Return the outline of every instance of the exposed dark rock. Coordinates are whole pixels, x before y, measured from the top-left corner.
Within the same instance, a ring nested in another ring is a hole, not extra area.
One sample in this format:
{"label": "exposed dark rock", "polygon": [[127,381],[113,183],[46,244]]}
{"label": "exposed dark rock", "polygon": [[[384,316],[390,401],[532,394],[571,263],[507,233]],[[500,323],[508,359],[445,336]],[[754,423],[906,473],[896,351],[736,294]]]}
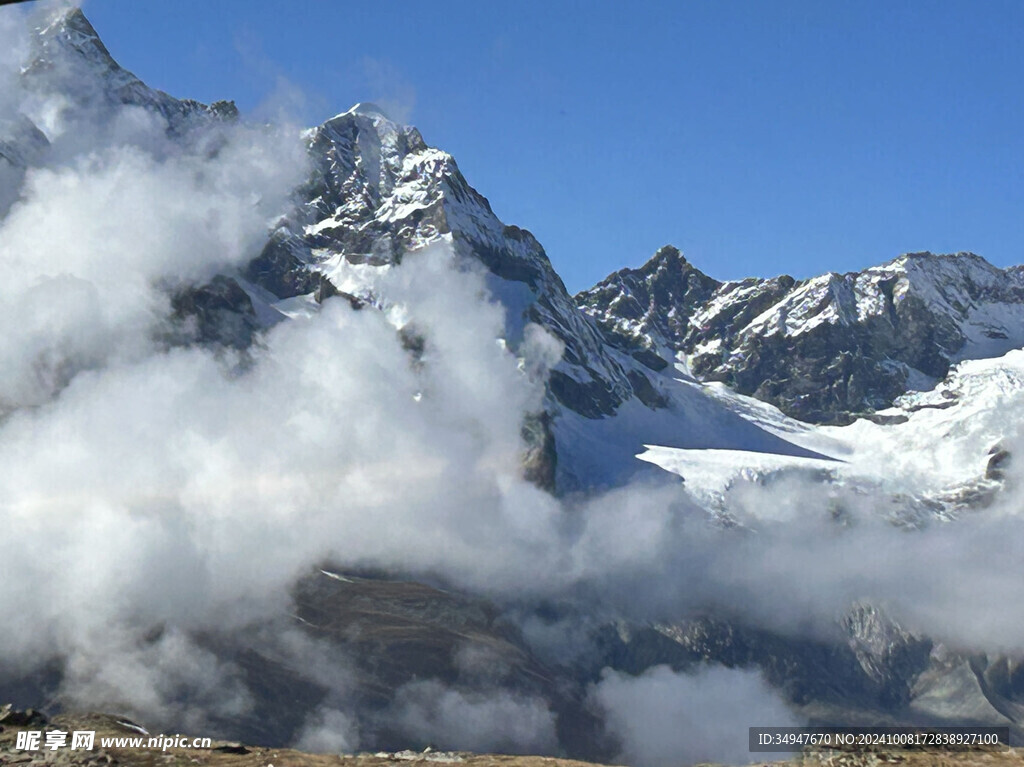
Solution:
{"label": "exposed dark rock", "polygon": [[910,702],[913,683],[928,665],[931,643],[912,636],[868,607],[853,611],[841,622],[846,641],[839,635],[833,640],[792,637],[718,618],[698,617],[671,623],[636,626],[604,627],[594,640],[602,650],[587,673],[595,679],[603,664],[636,675],[653,666],[666,664],[678,671],[694,671],[700,664],[717,663],[731,668],[760,669],[767,681],[796,705],[827,704],[880,716],[903,709]]}
{"label": "exposed dark rock", "polygon": [[554,492],[556,484],[557,456],[555,440],[551,427],[551,417],[546,411],[539,414],[527,416],[522,428],[522,435],[527,447],[523,460],[523,475],[525,479],[550,492]]}
{"label": "exposed dark rock", "polygon": [[307,294],[315,290],[319,284],[320,276],[310,270],[308,264],[312,257],[308,245],[299,238],[279,229],[270,238],[260,255],[247,265],[243,276],[251,282],[264,288],[281,299]]}
{"label": "exposed dark rock", "polygon": [[608,387],[598,380],[580,382],[559,370],[554,370],[550,372],[549,383],[550,390],[557,399],[568,408],[588,418],[597,418],[613,415],[620,401]]}
{"label": "exposed dark rock", "polygon": [[[371,722],[373,711],[383,711],[401,686],[417,680],[434,679],[467,692],[499,689],[516,694],[535,696],[547,701],[557,716],[556,725],[561,742],[574,753],[593,756],[599,722],[584,707],[584,689],[535,659],[514,625],[503,619],[497,608],[486,601],[408,581],[367,579],[348,575],[318,573],[301,582],[296,591],[296,616],[310,635],[328,640],[356,665],[359,701]],[[389,748],[386,736],[380,747]]]}
{"label": "exposed dark rock", "polygon": [[3,706],[0,710],[0,724],[17,727],[40,726],[45,726],[49,721],[47,717],[41,712],[31,708],[24,710],[18,710],[8,703]]}
{"label": "exposed dark rock", "polygon": [[654,371],[659,372],[665,369],[669,363],[657,354],[647,349],[639,349],[631,352],[631,356],[637,361]]}
{"label": "exposed dark rock", "polygon": [[911,688],[916,677],[927,667],[932,646],[930,641],[916,637],[903,629],[882,611],[870,605],[858,604],[841,620],[840,626],[847,632],[849,645],[866,676],[878,686],[881,705],[892,708],[899,708],[907,705],[911,699]]}
{"label": "exposed dark rock", "polygon": [[909,420],[909,416],[901,414],[886,414],[868,413],[860,416],[874,423],[882,425],[897,424],[904,423]]}
{"label": "exposed dark rock", "polygon": [[[321,275],[316,289],[314,293],[314,298],[317,303],[321,303],[325,300],[340,293],[337,289],[326,277]],[[353,308],[361,308],[361,306]]]}
{"label": "exposed dark rock", "polygon": [[225,744],[214,746],[211,750],[218,752],[232,754],[238,754],[242,755],[251,753],[250,749],[239,743],[225,743]]}
{"label": "exposed dark rock", "polygon": [[[689,317],[710,298],[720,284],[690,265],[675,246],[665,245],[640,269],[624,269],[611,275],[592,289],[576,296],[577,303],[596,319],[610,342],[631,353],[648,354],[639,360],[644,363],[657,355],[651,348],[660,340],[669,344],[680,343],[687,335]],[[624,331],[616,321],[621,318],[632,321],[630,331]],[[671,314],[668,307],[676,309]]]}
{"label": "exposed dark rock", "polygon": [[219,344],[239,349],[246,349],[251,345],[254,334],[260,327],[250,298],[234,279],[219,274],[205,285],[181,290],[172,297],[173,317],[189,338],[204,344]]}
{"label": "exposed dark rock", "polygon": [[652,409],[656,409],[663,408],[668,406],[668,401],[666,397],[654,387],[647,375],[639,371],[631,370],[627,375],[629,381],[636,396],[643,404]]}
{"label": "exposed dark rock", "polygon": [[220,119],[231,122],[235,121],[240,117],[238,108],[233,100],[219,100],[209,105],[209,112],[215,115]]}
{"label": "exposed dark rock", "polygon": [[1012,462],[1012,454],[999,443],[989,451],[989,457],[986,468],[985,477],[991,480],[1004,480],[1006,473]]}

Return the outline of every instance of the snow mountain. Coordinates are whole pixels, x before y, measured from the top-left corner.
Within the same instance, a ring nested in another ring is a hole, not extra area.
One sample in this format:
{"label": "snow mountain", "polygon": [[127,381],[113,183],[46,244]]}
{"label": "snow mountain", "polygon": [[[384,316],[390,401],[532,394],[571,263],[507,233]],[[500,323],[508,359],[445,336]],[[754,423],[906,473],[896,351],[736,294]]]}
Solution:
{"label": "snow mountain", "polygon": [[30,58],[22,70],[22,78],[30,91],[57,92],[69,98],[64,108],[93,117],[114,117],[111,106],[126,105],[139,107],[163,117],[171,134],[180,134],[197,129],[212,120],[237,118],[238,112],[232,101],[222,101],[208,105],[189,99],[178,99],[149,87],[115,61],[84,14],[78,8],[70,8],[55,15],[50,23],[39,30],[32,44]]}
{"label": "snow mountain", "polygon": [[579,306],[600,325],[610,343],[635,355],[655,355],[665,363],[681,362],[699,380],[723,382],[736,391],[778,406],[784,413],[804,421],[841,424],[890,406],[902,393],[932,388],[958,361],[998,356],[1024,344],[1024,278],[1019,268],[998,269],[975,254],[935,255],[928,253],[907,254],[879,266],[843,275],[832,273],[798,281],[787,275],[722,283],[708,277],[687,262],[677,249],[666,245],[642,268],[621,270],[575,298]]}
{"label": "snow mountain", "polygon": [[489,271],[488,287],[508,311],[507,343],[518,346],[526,322],[544,324],[565,346],[564,360],[553,376],[552,389],[559,402],[590,417],[612,414],[618,405],[651,386],[611,356],[595,326],[577,311],[542,247],[529,232],[500,222],[486,199],[468,184],[451,155],[427,145],[416,129],[394,123],[373,105],[360,104],[308,132],[307,142],[315,170],[293,219],[283,222],[245,276],[283,300],[314,291],[338,291],[372,303],[375,297],[368,294],[366,271],[399,264],[404,255],[439,241],[449,242],[459,256],[479,263]]}
{"label": "snow mountain", "polygon": [[[505,344],[516,350],[528,323],[541,325],[563,345],[563,355],[549,375],[547,404],[523,429],[529,444],[526,472],[543,486],[564,491],[619,484],[648,465],[633,458],[650,439],[678,447],[744,447],[804,455],[806,450],[792,446],[734,414],[700,392],[660,373],[649,357],[627,353],[608,343],[597,323],[578,309],[536,238],[526,230],[500,222],[485,198],[466,181],[452,156],[427,144],[415,128],[394,123],[374,104],[359,104],[303,134],[312,171],[307,182],[295,191],[295,207],[274,225],[262,250],[244,269],[219,275],[208,283],[175,287],[171,299],[178,325],[168,339],[247,349],[261,328],[316,311],[321,302],[337,295],[357,306],[385,307],[389,297],[375,294],[376,275],[400,263],[405,256],[438,243],[446,243],[468,267],[485,270],[487,288],[506,310]],[[80,9],[68,9],[38,31],[22,76],[26,90],[42,97],[71,91],[75,98],[60,100],[65,117],[115,141],[126,115],[149,115],[163,122],[168,136],[182,145],[217,151],[218,126],[238,118],[233,103],[225,101],[208,106],[151,89],[115,62]],[[42,122],[46,115],[33,113],[28,99],[29,114],[20,114],[7,132],[4,167],[16,174],[48,157],[46,135],[31,119]],[[578,449],[589,443],[604,449]]]}
{"label": "snow mountain", "polygon": [[[554,495],[585,494],[626,483],[643,473],[683,486],[710,524],[749,532],[776,510],[762,508],[742,519],[731,511],[740,492],[793,479],[878,500],[894,535],[989,509],[1005,496],[1015,441],[1004,416],[1024,395],[1024,269],[998,269],[974,254],[909,254],[857,273],[719,282],[690,265],[677,249],[667,245],[640,269],[624,269],[574,297],[569,295],[541,245],[529,231],[502,222],[448,153],[430,146],[416,128],[394,122],[375,104],[361,103],[302,133],[311,172],[245,264],[195,284],[167,286],[175,326],[160,340],[168,347],[202,344],[241,361],[269,327],[313,315],[331,300],[365,311],[388,310],[392,298],[379,291],[379,275],[441,242],[463,266],[484,272],[490,296],[506,310],[501,344],[517,353],[532,323],[542,327],[561,344],[562,355],[548,375],[544,405],[523,422],[525,476]],[[845,721],[955,722],[966,711],[979,721],[1024,727],[1024,682],[1019,658],[969,655],[909,631],[873,604],[852,604],[828,636],[796,637],[736,615],[685,615],[644,622],[620,614],[586,614],[578,603],[538,606],[523,624],[548,631],[571,623],[587,652],[567,660],[533,642],[502,604],[384,573],[341,573],[326,567],[302,575],[296,586],[295,625],[329,649],[356,652],[354,694],[369,730],[381,726],[399,688],[440,680],[471,697],[494,691],[544,700],[557,715],[558,747],[573,754],[609,758],[586,694],[607,667],[635,675],[662,663],[683,672],[711,663],[758,671],[808,718],[833,716]],[[218,129],[240,118],[231,101],[206,105],[151,89],[116,63],[80,10],[72,8],[39,30],[21,77],[29,95],[65,94],[62,110],[95,134],[121,136],[123,107],[159,121],[172,141],[216,153]],[[310,712],[332,695],[327,682],[295,667],[285,650],[247,637],[205,638],[211,652],[239,667],[257,700],[245,718],[215,723],[226,733],[283,743],[294,738]],[[49,157],[46,116],[28,98],[23,112],[0,121],[0,215],[16,200],[24,175]],[[8,685],[31,704],[54,680],[32,678]],[[395,327],[412,359],[424,350],[413,325]],[[497,660],[486,675],[466,672],[466,652]]]}
{"label": "snow mountain", "polygon": [[[246,348],[262,328],[310,312],[335,295],[357,306],[386,306],[387,296],[376,295],[374,275],[435,242],[449,243],[459,259],[486,271],[488,290],[506,311],[504,342],[516,350],[528,322],[543,326],[565,347],[548,380],[549,397],[531,432],[546,465],[538,468],[547,486],[569,489],[611,484],[644,466],[633,458],[649,444],[684,450],[741,450],[806,459],[844,459],[833,438],[809,425],[904,421],[909,416],[896,405],[945,390],[941,384],[963,361],[993,359],[1024,345],[1024,268],[997,269],[975,254],[909,254],[861,272],[796,280],[787,276],[722,283],[698,271],[672,246],[663,247],[640,269],[625,269],[572,298],[540,245],[530,232],[501,222],[486,199],[468,183],[452,156],[427,144],[417,129],[393,122],[374,104],[358,104],[303,135],[312,169],[308,181],[295,191],[295,207],[274,224],[261,251],[242,269],[175,292],[172,303],[178,318],[190,320],[193,341]],[[27,92],[72,92],[62,105],[77,121],[103,123],[125,106],[160,117],[174,140],[206,142],[215,152],[217,126],[238,117],[231,101],[206,105],[151,89],[115,62],[80,9],[68,9],[39,31],[22,75]],[[46,159],[49,141],[30,108],[0,123],[0,168],[14,178]],[[799,436],[809,429],[821,438]]]}
{"label": "snow mountain", "polygon": [[[394,123],[374,104],[360,104],[304,133],[312,173],[297,191],[295,208],[275,224],[261,253],[243,270],[176,292],[172,303],[189,340],[246,348],[261,328],[310,311],[336,294],[360,306],[384,306],[388,297],[375,295],[376,273],[398,264],[407,255],[441,241],[450,245],[459,258],[487,271],[487,287],[506,310],[505,343],[516,350],[528,322],[542,326],[564,345],[562,358],[550,373],[546,409],[524,427],[531,446],[527,471],[544,486],[562,491],[616,485],[650,465],[634,458],[652,444],[677,449],[725,449],[813,458],[818,454],[740,413],[735,403],[714,396],[702,383],[721,381],[740,394],[752,395],[803,421],[845,423],[859,413],[885,407],[907,391],[935,384],[956,360],[989,355],[1024,342],[1013,318],[1024,317],[1024,284],[1018,272],[997,270],[976,256],[907,256],[856,275],[828,275],[798,283],[787,277],[720,284],[692,267],[674,247],[664,247],[640,270],[623,270],[574,298],[569,296],[540,243],[528,231],[504,224],[462,174],[451,154],[429,146],[415,128]],[[102,123],[116,113],[110,105],[130,106],[161,117],[170,135],[183,142],[214,141],[218,123],[238,118],[231,101],[208,106],[151,89],[116,63],[80,10],[69,10],[40,31],[24,74],[29,87],[64,90],[73,82],[75,99],[64,107],[86,122]],[[45,150],[45,136],[23,114],[6,145],[21,167]]]}
{"label": "snow mountain", "polygon": [[[548,405],[529,432],[537,450],[530,470],[548,487],[568,490],[616,484],[644,467],[632,458],[643,446],[642,432],[681,447],[748,447],[804,455],[808,453],[735,416],[716,401],[679,382],[648,355],[628,353],[606,341],[597,323],[574,304],[540,244],[528,231],[501,223],[485,198],[468,184],[451,155],[427,145],[416,129],[394,123],[375,106],[360,104],[306,133],[314,171],[310,183],[301,190],[302,203],[273,233],[266,247],[243,274],[246,280],[273,295],[263,298],[286,312],[298,301],[317,302],[339,293],[360,305],[379,305],[387,298],[374,294],[374,273],[400,263],[402,258],[439,241],[450,244],[459,258],[487,270],[487,287],[506,310],[505,342],[516,350],[528,322],[542,326],[563,344],[562,358],[548,376]],[[584,445],[604,444],[605,450],[579,450]]]}

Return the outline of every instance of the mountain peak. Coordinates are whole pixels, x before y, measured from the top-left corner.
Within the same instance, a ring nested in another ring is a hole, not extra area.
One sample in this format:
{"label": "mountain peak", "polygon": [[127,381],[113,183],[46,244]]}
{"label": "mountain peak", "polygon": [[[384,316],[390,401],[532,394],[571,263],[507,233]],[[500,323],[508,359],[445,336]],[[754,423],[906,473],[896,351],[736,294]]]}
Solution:
{"label": "mountain peak", "polygon": [[60,9],[50,17],[48,23],[38,29],[39,43],[44,54],[54,46],[67,50],[71,49],[90,59],[100,59],[106,64],[117,66],[95,29],[78,6],[67,6]]}
{"label": "mountain peak", "polygon": [[381,107],[374,103],[370,102],[358,102],[343,114],[356,114],[371,117],[379,117],[390,122],[394,122],[386,112]]}
{"label": "mountain peak", "polygon": [[625,278],[655,279],[659,280],[685,278],[692,273],[696,279],[717,283],[691,264],[677,247],[667,244],[658,249],[650,259],[637,269],[622,269],[610,277]]}
{"label": "mountain peak", "polygon": [[168,135],[179,136],[212,121],[232,120],[238,116],[237,108],[229,101],[210,106],[191,100],[179,100],[146,85],[133,74],[119,65],[102,42],[96,30],[78,6],[65,5],[48,17],[46,24],[37,28],[29,58],[22,70],[25,85],[32,90],[68,97],[60,112],[70,121],[93,120],[103,123],[113,118],[116,108],[121,105],[137,106],[159,115],[166,121]]}
{"label": "mountain peak", "polygon": [[49,17],[47,23],[38,28],[29,58],[23,70],[33,87],[73,95],[75,102],[85,102],[94,99],[98,93],[127,88],[142,90],[145,86],[116,62],[80,8],[73,6],[65,6]]}
{"label": "mountain peak", "polygon": [[97,37],[95,30],[82,11],[80,7],[72,4],[67,4],[57,8],[51,13],[47,22],[39,31],[45,34],[67,28],[73,28]]}
{"label": "mountain peak", "polygon": [[983,257],[970,251],[959,251],[955,253],[934,253],[930,251],[904,253],[881,266],[885,267],[913,263],[925,266],[932,264],[936,265],[943,264],[961,265],[969,264],[993,270],[998,269]]}
{"label": "mountain peak", "polygon": [[651,260],[676,261],[680,261],[686,264],[686,259],[680,250],[671,244],[666,244],[658,249],[653,256]]}
{"label": "mountain peak", "polygon": [[671,273],[682,272],[695,272],[705,276],[685,258],[684,254],[677,248],[669,243],[658,249],[654,254],[638,271],[644,274],[650,274],[667,271]]}
{"label": "mountain peak", "polygon": [[958,251],[954,253],[936,253],[929,251],[920,251],[918,252],[909,252],[902,254],[899,258],[914,260],[961,260],[986,261],[983,257],[969,251]]}
{"label": "mountain peak", "polygon": [[910,387],[947,376],[950,366],[961,360],[998,356],[1024,343],[1024,269],[998,269],[976,253],[906,253],[883,264],[847,274],[830,272],[797,282],[788,277],[715,283],[683,260],[679,252],[667,245],[641,268],[618,272],[576,298],[578,305],[597,322],[610,341],[621,348],[652,348],[666,345],[672,353],[685,356],[691,372],[699,378],[725,382],[743,394],[756,396],[803,420],[844,423],[861,414],[886,407]]}

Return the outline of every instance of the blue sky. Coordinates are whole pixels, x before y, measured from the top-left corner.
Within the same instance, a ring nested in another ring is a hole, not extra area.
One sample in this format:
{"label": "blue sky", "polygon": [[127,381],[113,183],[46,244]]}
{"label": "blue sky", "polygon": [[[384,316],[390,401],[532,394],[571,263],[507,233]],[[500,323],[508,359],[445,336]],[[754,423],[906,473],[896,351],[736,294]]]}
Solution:
{"label": "blue sky", "polygon": [[867,1],[573,2],[348,2],[344,0],[85,0],[84,8],[117,60],[156,88],[205,101],[232,97],[246,113],[289,108],[310,125],[360,101],[376,100],[419,128],[428,142],[453,153],[466,176],[504,221],[533,230],[572,292],[588,286],[619,267],[641,265],[661,244],[674,243],[700,268],[719,279],[788,273],[798,276],[862,268],[908,251],[975,251],[1001,266],[1024,259],[1024,2]]}

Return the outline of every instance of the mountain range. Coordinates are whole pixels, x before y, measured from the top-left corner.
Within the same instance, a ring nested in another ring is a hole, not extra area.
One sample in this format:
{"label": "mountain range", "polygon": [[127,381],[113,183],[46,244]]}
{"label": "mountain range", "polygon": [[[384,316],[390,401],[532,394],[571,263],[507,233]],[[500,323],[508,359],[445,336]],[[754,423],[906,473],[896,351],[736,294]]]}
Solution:
{"label": "mountain range", "polygon": [[[641,483],[682,486],[709,526],[754,536],[779,513],[769,502],[743,500],[762,489],[813,485],[839,526],[868,498],[892,539],[994,512],[1012,499],[1015,432],[1010,418],[1024,388],[1024,267],[998,268],[973,253],[911,253],[859,272],[798,279],[785,275],[722,283],[698,270],[671,244],[659,249],[645,265],[616,272],[589,289],[570,296],[543,247],[529,231],[502,222],[448,154],[366,102],[301,133],[309,170],[254,251],[232,269],[166,287],[171,314],[161,340],[167,349],[198,347],[242,362],[278,325],[301,322],[335,303],[392,317],[400,309],[380,277],[434,248],[444,248],[458,268],[477,274],[505,317],[500,344],[519,356],[540,327],[559,353],[543,374],[543,401],[522,419],[522,474],[536,487],[565,503]],[[468,746],[420,729],[396,728],[391,717],[414,696],[478,698],[498,691],[513,708],[540,700],[552,715],[550,730],[498,743],[498,747],[610,759],[623,751],[592,702],[594,686],[618,672],[639,678],[662,665],[684,674],[712,665],[755,670],[803,721],[1009,724],[1024,729],[1024,655],[946,643],[870,601],[853,600],[828,631],[798,635],[753,615],[705,604],[671,617],[640,618],[580,595],[531,603],[474,592],[441,576],[434,580],[322,562],[295,577],[292,614],[279,616],[344,658],[361,733],[379,747]],[[202,104],[153,90],[117,64],[81,11],[72,9],[37,30],[20,85],[38,100],[61,94],[65,121],[80,117],[108,132],[124,106],[158,117],[171,146],[201,146],[213,157],[219,150],[218,131],[243,119],[230,101]],[[238,672],[254,702],[244,714],[216,713],[204,724],[217,735],[270,745],[295,742],[313,713],[335,694],[328,671],[298,667],[280,648],[248,635],[199,636],[199,645]],[[52,160],[47,127],[23,112],[0,120],[0,211],[17,205],[23,180]],[[34,670],[0,676],[0,697],[22,705],[59,707],[64,670],[56,658]],[[414,320],[394,323],[411,361],[430,360],[430,346]],[[553,651],[537,638],[544,627],[574,625],[578,652]]]}

